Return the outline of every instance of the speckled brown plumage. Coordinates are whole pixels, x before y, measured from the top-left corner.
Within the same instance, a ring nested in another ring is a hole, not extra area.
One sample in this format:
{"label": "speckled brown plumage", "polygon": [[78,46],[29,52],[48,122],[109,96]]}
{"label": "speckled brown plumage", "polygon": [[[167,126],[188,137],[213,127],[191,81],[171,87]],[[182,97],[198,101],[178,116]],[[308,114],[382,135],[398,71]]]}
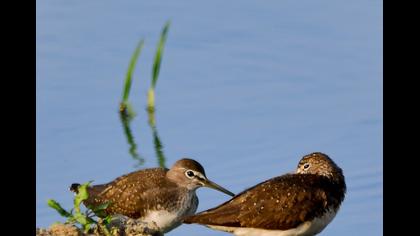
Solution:
{"label": "speckled brown plumage", "polygon": [[[147,210],[158,210],[163,206],[170,209],[176,208],[176,204],[180,198],[180,194],[184,194],[188,190],[180,191],[176,183],[167,181],[165,177],[168,170],[161,168],[155,168],[153,169],[149,169],[137,171],[120,177],[113,181],[107,184],[93,186],[88,188],[89,198],[85,201],[85,205],[90,205],[95,206],[108,201],[111,203],[106,210],[106,214],[121,214],[133,218],[138,218],[144,215]],[[167,199],[166,195],[171,197],[171,199]],[[165,199],[160,196],[165,194]],[[167,203],[162,201],[169,201]]]}
{"label": "speckled brown plumage", "polygon": [[[198,199],[195,192],[196,189],[203,186],[210,187],[231,195],[235,195],[220,186],[207,179],[203,167],[197,161],[190,159],[180,159],[170,169],[160,168],[153,168],[136,171],[122,176],[106,184],[97,185],[88,187],[89,198],[83,202],[86,206],[90,206],[94,207],[107,202],[111,204],[105,209],[105,213],[109,215],[123,215],[131,218],[144,220],[146,222],[154,221],[158,227],[162,227],[162,232],[166,232],[181,224],[181,221],[184,216],[193,214],[196,210],[198,205]],[[73,191],[77,193],[79,184],[74,184],[69,188]]]}
{"label": "speckled brown plumage", "polygon": [[[186,218],[183,223],[196,223],[206,225],[211,225],[231,227],[237,227],[256,228],[272,230],[286,230],[297,227],[304,222],[310,221],[316,217],[320,217],[330,208],[337,210],[343,200],[346,189],[344,177],[340,168],[327,156],[321,153],[313,153],[302,158],[299,164],[295,174],[287,174],[267,180],[238,194],[237,196],[219,206]],[[309,163],[308,171],[302,167]]]}

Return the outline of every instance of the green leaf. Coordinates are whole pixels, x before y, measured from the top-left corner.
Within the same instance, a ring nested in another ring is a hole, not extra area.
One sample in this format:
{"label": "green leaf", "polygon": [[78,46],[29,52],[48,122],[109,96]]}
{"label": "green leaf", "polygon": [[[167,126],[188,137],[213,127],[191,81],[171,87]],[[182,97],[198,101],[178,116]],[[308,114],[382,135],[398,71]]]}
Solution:
{"label": "green leaf", "polygon": [[105,210],[110,204],[110,202],[106,202],[106,203],[101,204],[97,206],[91,206],[89,205],[88,207],[94,214],[95,215],[102,218],[108,215],[106,214]]}
{"label": "green leaf", "polygon": [[71,215],[71,213],[70,213],[64,209],[63,209],[59,203],[52,199],[48,199],[47,203],[48,205],[49,206],[57,211],[61,216],[66,217],[70,217]]}
{"label": "green leaf", "polygon": [[107,225],[110,224],[113,218],[112,215],[108,215],[107,217],[103,218],[103,222]]}
{"label": "green leaf", "polygon": [[95,207],[91,208],[94,212],[101,211],[101,210],[105,210],[110,204],[110,202],[107,202],[103,203]]}
{"label": "green leaf", "polygon": [[170,21],[167,21],[161,33],[160,40],[159,40],[155,56],[155,58],[152,73],[152,88],[154,89],[156,85],[160,70],[161,61],[165,43],[167,38],[167,34],[170,26]]}
{"label": "green leaf", "polygon": [[88,182],[83,184],[79,186],[77,195],[75,196],[74,201],[74,205],[75,211],[76,213],[80,213],[80,206],[81,202],[87,199],[89,195],[87,189],[91,182],[93,182],[94,181],[90,181]]}
{"label": "green leaf", "polygon": [[66,223],[67,221],[67,223],[71,223],[71,224],[76,222],[76,221],[73,215],[70,215],[67,219]]}
{"label": "green leaf", "polygon": [[94,222],[89,218],[83,214],[79,212],[78,212],[73,215],[73,216],[76,221],[85,227],[88,224],[90,224]]}
{"label": "green leaf", "polygon": [[90,223],[88,223],[83,226],[84,230],[84,233],[87,234],[90,229],[92,224]]}
{"label": "green leaf", "polygon": [[142,49],[144,44],[144,40],[142,39],[138,44],[131,58],[129,66],[127,71],[126,76],[124,87],[123,94],[122,102],[125,103],[128,101],[129,93],[131,88],[132,80],[132,75],[134,71],[137,61]]}

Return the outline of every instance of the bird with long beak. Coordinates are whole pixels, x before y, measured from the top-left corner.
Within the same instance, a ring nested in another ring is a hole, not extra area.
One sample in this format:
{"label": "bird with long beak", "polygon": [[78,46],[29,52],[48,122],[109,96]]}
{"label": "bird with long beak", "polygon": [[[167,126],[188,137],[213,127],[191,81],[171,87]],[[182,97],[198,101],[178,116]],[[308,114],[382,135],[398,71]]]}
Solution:
{"label": "bird with long beak", "polygon": [[[235,194],[208,179],[201,164],[194,160],[190,159],[180,159],[170,169],[162,168],[153,168],[136,171],[120,177],[109,183],[105,184],[91,186],[87,188],[89,196],[83,203],[87,206],[95,207],[107,202],[110,203],[104,212],[109,215],[121,215],[140,220],[148,224],[155,224],[159,229],[159,233],[165,233],[177,227],[181,224],[184,217],[195,213],[199,202],[196,194],[196,190],[201,187],[206,187],[214,189],[234,197]],[[80,184],[71,184],[70,190],[77,193]]]}

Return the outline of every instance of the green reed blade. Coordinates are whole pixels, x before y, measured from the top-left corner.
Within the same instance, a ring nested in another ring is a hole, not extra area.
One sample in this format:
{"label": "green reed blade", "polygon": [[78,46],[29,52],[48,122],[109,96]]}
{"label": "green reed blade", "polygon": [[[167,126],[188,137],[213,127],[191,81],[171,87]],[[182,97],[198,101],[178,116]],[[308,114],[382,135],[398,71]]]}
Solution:
{"label": "green reed blade", "polygon": [[167,21],[161,33],[161,35],[157,48],[156,52],[155,57],[152,74],[152,82],[151,87],[154,89],[156,85],[160,69],[164,47],[166,41],[167,35],[170,25],[170,21]]}
{"label": "green reed blade", "polygon": [[122,103],[125,104],[127,103],[131,86],[132,82],[132,75],[139,56],[144,44],[144,40],[142,39],[138,44],[131,58],[130,62],[126,75],[123,93]]}

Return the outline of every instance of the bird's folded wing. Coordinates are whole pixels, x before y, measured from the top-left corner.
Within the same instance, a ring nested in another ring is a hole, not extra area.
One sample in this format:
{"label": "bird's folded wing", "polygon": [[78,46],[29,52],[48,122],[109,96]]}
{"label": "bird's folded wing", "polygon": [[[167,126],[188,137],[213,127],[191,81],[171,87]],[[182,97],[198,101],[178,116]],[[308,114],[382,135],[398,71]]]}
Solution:
{"label": "bird's folded wing", "polygon": [[266,181],[239,194],[234,198],[218,207],[208,210],[186,219],[185,223],[196,223],[210,225],[214,225],[236,227],[246,227],[284,230],[294,227],[323,213],[328,200],[325,191],[319,184],[319,176],[311,175],[284,175]]}

